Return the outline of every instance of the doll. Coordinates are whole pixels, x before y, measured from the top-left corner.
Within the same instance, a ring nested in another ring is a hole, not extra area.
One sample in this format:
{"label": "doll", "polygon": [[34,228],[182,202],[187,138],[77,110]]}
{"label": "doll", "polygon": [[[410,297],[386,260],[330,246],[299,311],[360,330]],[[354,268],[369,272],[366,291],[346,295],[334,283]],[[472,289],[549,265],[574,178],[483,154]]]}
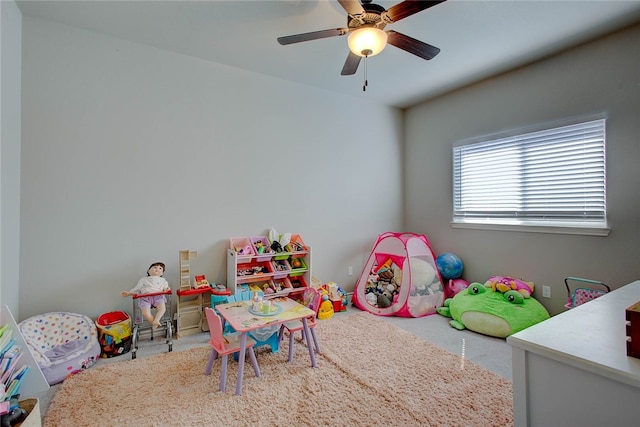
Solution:
{"label": "doll", "polygon": [[[165,264],[161,262],[156,262],[151,265],[147,272],[147,276],[140,279],[135,287],[129,291],[121,291],[121,297],[127,297],[136,294],[136,295],[161,292],[165,291],[170,289],[168,282],[162,277],[165,270]],[[137,298],[138,305],[144,318],[152,325],[154,329],[161,325],[160,320],[166,311],[165,300],[164,295],[155,295],[153,296]],[[151,312],[152,307],[156,307],[156,313],[154,317]]]}

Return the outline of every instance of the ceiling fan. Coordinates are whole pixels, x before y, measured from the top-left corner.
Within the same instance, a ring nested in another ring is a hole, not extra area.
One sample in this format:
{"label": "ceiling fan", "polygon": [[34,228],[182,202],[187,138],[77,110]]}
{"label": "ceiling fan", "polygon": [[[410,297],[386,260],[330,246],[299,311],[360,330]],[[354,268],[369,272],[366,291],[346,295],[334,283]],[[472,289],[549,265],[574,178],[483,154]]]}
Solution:
{"label": "ceiling fan", "polygon": [[426,9],[437,5],[446,0],[435,1],[405,0],[387,9],[381,6],[374,4],[369,0],[338,0],[347,13],[347,28],[340,28],[323,30],[280,37],[276,40],[282,45],[285,45],[348,34],[349,53],[342,70],[341,75],[352,75],[357,71],[361,58],[367,58],[373,56],[382,51],[387,43],[406,51],[426,60],[430,60],[440,52],[438,48],[393,30],[382,31],[386,26]]}

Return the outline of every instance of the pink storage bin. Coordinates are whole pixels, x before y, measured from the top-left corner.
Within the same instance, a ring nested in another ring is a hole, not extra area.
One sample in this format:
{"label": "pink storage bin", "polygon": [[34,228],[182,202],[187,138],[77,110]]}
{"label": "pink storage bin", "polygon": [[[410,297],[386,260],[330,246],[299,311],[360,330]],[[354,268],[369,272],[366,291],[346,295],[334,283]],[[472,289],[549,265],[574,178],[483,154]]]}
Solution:
{"label": "pink storage bin", "polygon": [[234,237],[230,239],[230,249],[234,250],[237,256],[237,263],[243,263],[250,262],[256,255],[253,245],[249,237]]}
{"label": "pink storage bin", "polygon": [[273,279],[273,284],[277,293],[289,292],[289,291],[293,289],[293,287],[290,280],[286,277],[279,279]]}
{"label": "pink storage bin", "polygon": [[254,252],[256,256],[256,260],[261,261],[266,261],[270,260],[274,252],[271,248],[268,240],[266,236],[254,236],[249,238]]}
{"label": "pink storage bin", "polygon": [[290,273],[291,269],[289,262],[285,259],[273,259],[271,262],[274,272],[274,279],[280,279],[286,277]]}

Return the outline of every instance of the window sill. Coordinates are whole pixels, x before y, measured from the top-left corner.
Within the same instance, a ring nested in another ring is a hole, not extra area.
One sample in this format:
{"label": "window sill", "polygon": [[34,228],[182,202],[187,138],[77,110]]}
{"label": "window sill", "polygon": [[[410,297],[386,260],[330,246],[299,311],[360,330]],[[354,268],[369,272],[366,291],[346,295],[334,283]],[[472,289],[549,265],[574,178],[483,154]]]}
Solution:
{"label": "window sill", "polygon": [[510,223],[512,224],[489,222],[453,221],[450,223],[452,228],[465,229],[478,229],[483,230],[506,231],[528,232],[539,233],[564,234],[605,237],[609,235],[610,228],[606,226],[596,226],[590,227],[582,225],[571,225],[560,223],[544,225],[523,222],[521,223]]}

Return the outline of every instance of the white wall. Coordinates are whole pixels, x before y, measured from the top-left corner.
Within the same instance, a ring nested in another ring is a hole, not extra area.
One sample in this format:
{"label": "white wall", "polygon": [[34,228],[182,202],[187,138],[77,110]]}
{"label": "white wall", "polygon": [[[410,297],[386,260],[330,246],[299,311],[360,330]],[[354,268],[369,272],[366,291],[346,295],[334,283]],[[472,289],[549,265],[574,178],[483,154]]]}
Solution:
{"label": "white wall", "polygon": [[[427,234],[435,250],[440,253],[450,251],[458,254],[466,264],[464,276],[467,280],[484,282],[490,275],[511,275],[533,281],[537,286],[535,295],[553,314],[561,311],[566,298],[563,278],[571,275],[598,279],[616,288],[640,278],[639,244],[640,240],[640,143],[640,55],[640,25],[631,28],[548,59],[474,85],[412,108],[406,112],[406,229]],[[451,146],[458,140],[555,120],[601,112],[608,114],[607,129],[607,190],[608,216],[612,231],[608,237],[598,237],[457,229],[452,229],[449,224],[452,215]],[[552,286],[552,300],[541,298],[542,285]]]}
{"label": "white wall", "polygon": [[[51,310],[75,311],[95,316],[104,311],[132,308],[117,292],[133,285],[153,260],[168,262],[167,279],[177,287],[177,251],[190,248],[200,253],[193,267],[213,281],[225,282],[225,251],[229,237],[263,234],[269,228],[300,233],[314,248],[314,276],[326,281],[333,280],[351,290],[377,233],[396,230],[426,233],[436,253],[454,251],[465,260],[467,280],[483,281],[492,274],[511,274],[537,283],[536,296],[554,313],[560,311],[566,295],[561,279],[570,274],[600,279],[617,287],[640,277],[638,260],[640,185],[638,124],[640,65],[637,60],[640,31],[638,26],[524,68],[488,80],[407,110],[403,121],[402,112],[208,62],[32,18],[23,21],[21,212],[11,225],[20,225],[20,318]],[[578,236],[451,229],[451,144],[459,139],[604,110],[608,115],[608,205],[612,232],[607,238]],[[540,298],[542,284],[552,286],[552,300]],[[3,178],[2,213],[7,212]],[[346,276],[348,265],[354,265],[354,276]],[[3,276],[3,299],[8,288]]]}
{"label": "white wall", "polygon": [[[313,248],[313,275],[324,281],[335,281],[351,291],[377,233],[402,229],[402,112],[209,62],[25,16],[23,23],[21,234],[20,267],[20,318],[57,309],[95,316],[108,310],[131,310],[131,301],[120,297],[119,290],[131,288],[154,260],[167,262],[167,278],[175,289],[178,285],[178,250],[197,250],[199,255],[191,267],[212,281],[225,283],[228,239],[233,236],[264,235],[269,227],[300,234]],[[354,266],[354,276],[346,276],[349,265]]]}
{"label": "white wall", "polygon": [[19,242],[20,212],[19,208],[20,194],[20,159],[21,113],[20,89],[21,83],[21,31],[22,21],[21,14],[14,1],[0,1],[0,97],[1,101],[0,112],[0,159],[1,163],[0,184],[0,302],[8,306],[13,315],[18,315],[19,281]]}

